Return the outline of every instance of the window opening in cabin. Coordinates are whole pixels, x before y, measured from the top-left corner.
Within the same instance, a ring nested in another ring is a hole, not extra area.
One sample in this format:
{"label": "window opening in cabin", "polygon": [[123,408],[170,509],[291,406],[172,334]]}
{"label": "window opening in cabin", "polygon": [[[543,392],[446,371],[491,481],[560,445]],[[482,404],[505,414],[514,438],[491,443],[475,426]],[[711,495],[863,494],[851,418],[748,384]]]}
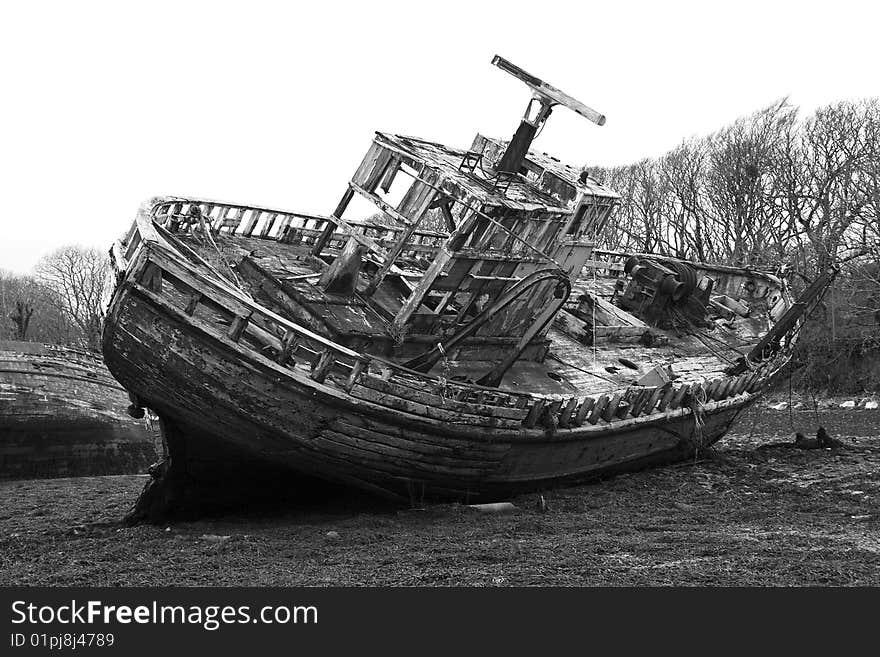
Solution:
{"label": "window opening in cabin", "polygon": [[586,212],[587,207],[586,204],[581,204],[578,208],[575,215],[574,219],[571,223],[567,232],[568,235],[577,235]]}

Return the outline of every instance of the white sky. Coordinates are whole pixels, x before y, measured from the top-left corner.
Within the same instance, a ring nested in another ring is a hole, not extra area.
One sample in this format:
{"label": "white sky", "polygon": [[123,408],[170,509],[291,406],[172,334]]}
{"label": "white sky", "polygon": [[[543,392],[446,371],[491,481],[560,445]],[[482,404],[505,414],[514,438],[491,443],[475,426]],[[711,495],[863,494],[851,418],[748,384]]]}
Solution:
{"label": "white sky", "polygon": [[530,96],[525,86],[489,64],[496,52],[608,116],[601,128],[559,107],[534,146],[575,164],[619,164],[661,154],[689,135],[707,133],[786,94],[806,111],[837,100],[880,95],[880,54],[876,29],[880,15],[876,2],[708,2],[468,1],[336,3],[199,2],[5,2],[0,7],[0,184],[1,195],[0,268],[26,273],[44,253],[69,242],[106,247],[129,226],[140,203],[150,196],[173,194],[237,201],[323,214],[331,212],[376,130],[407,134],[466,148],[477,131],[507,139],[515,128]]}

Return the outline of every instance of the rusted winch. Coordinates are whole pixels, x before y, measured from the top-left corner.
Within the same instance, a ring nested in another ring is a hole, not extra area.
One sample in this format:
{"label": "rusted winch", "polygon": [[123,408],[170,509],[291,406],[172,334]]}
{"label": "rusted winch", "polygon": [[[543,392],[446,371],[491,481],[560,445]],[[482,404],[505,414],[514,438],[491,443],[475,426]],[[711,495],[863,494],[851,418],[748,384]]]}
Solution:
{"label": "rusted winch", "polygon": [[671,260],[634,256],[627,260],[624,266],[624,272],[631,278],[619,297],[619,305],[652,326],[668,328],[675,324],[675,310],[687,317],[689,321],[699,323],[704,319],[706,306],[713,283],[708,279],[700,286],[695,270],[685,263]]}

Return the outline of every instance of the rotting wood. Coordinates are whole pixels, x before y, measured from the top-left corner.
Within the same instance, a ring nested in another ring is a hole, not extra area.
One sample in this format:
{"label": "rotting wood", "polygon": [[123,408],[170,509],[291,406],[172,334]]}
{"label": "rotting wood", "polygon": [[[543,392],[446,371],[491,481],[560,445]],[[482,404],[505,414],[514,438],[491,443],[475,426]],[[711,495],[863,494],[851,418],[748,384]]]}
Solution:
{"label": "rotting wood", "polygon": [[677,392],[676,386],[671,382],[664,386],[664,391],[662,396],[657,405],[657,411],[664,412],[671,403]]}
{"label": "rotting wood", "polygon": [[649,399],[653,396],[657,389],[648,388],[641,391],[633,402],[630,413],[633,417],[639,416],[647,404]]}
{"label": "rotting wood", "polygon": [[311,375],[313,379],[319,383],[323,383],[335,361],[335,355],[333,351],[329,349],[326,349],[321,352],[313,367]]}
{"label": "rotting wood", "polygon": [[675,393],[672,397],[670,403],[670,408],[675,409],[679,408],[685,398],[691,390],[691,384],[683,384],[677,388]]}
{"label": "rotting wood", "polygon": [[523,420],[522,423],[524,427],[530,429],[535,426],[543,411],[545,406],[545,400],[542,398],[538,398],[532,405],[527,415]]}
{"label": "rotting wood", "polygon": [[[522,486],[551,485],[642,463],[685,458],[697,414],[705,445],[719,439],[735,416],[786,369],[798,320],[780,279],[748,270],[689,263],[659,255],[598,252],[586,236],[609,216],[618,196],[578,170],[526,147],[555,103],[590,114],[587,107],[507,63],[537,93],[529,125],[511,144],[479,136],[467,151],[411,137],[377,133],[331,216],[305,215],[284,210],[175,197],[154,200],[144,206],[126,239],[111,250],[116,286],[107,319],[104,346],[106,362],[139,402],[154,405],[181,427],[173,441],[188,450],[194,468],[237,462],[217,450],[234,443],[239,455],[397,498],[428,491],[436,495],[493,495]],[[697,323],[686,333],[664,323],[660,278],[677,291],[691,284],[693,297],[684,305]],[[379,209],[373,218],[343,218],[356,193]],[[788,321],[780,345],[768,340],[759,316]],[[704,337],[753,357],[736,365],[706,346]],[[519,295],[516,287],[552,269],[554,275]],[[751,319],[722,310],[731,305],[750,309]],[[433,231],[417,229],[427,216],[440,222]],[[211,229],[209,235],[191,219],[200,216]],[[694,290],[711,278],[705,299]],[[388,201],[403,184],[402,200]],[[576,293],[566,300],[565,284]]]}
{"label": "rotting wood", "polygon": [[591,397],[585,397],[578,408],[574,421],[574,426],[582,426],[584,421],[592,409],[596,401]]}
{"label": "rotting wood", "polygon": [[[667,384],[663,386],[656,386],[648,397],[644,405],[640,410],[638,414],[646,413],[647,414],[652,413],[665,392]],[[632,415],[636,415],[635,411]]]}
{"label": "rotting wood", "polygon": [[189,294],[187,304],[184,310],[185,314],[191,315],[195,312],[196,308],[202,297],[201,293],[197,291],[193,291]]}
{"label": "rotting wood", "polygon": [[611,399],[610,395],[604,394],[597,399],[588,418],[588,422],[595,425],[603,414]]}
{"label": "rotting wood", "polygon": [[250,321],[250,315],[244,316],[236,315],[233,319],[228,329],[227,336],[234,342],[238,341]]}
{"label": "rotting wood", "polygon": [[578,398],[575,397],[570,398],[560,414],[559,419],[559,426],[563,428],[568,428],[571,426],[572,418],[572,414],[578,406]]}
{"label": "rotting wood", "polygon": [[281,365],[286,365],[291,359],[293,353],[296,349],[298,345],[299,337],[297,333],[288,329],[285,333],[282,343],[282,350],[278,353],[277,362]]}

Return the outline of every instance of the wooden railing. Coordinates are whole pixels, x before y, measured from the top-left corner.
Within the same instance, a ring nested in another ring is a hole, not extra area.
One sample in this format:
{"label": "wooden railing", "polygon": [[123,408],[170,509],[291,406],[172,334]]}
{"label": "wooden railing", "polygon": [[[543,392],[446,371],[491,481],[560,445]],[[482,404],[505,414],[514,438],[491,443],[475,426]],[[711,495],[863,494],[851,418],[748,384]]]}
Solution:
{"label": "wooden railing", "polygon": [[[327,226],[329,219],[323,216],[299,213],[262,207],[196,199],[177,198],[157,199],[149,212],[154,221],[170,232],[175,233],[188,222],[193,221],[192,208],[197,207],[202,218],[214,234],[224,234],[275,240],[287,244],[312,246]],[[440,245],[448,236],[444,233],[425,230],[415,230],[404,247],[400,256],[403,260],[421,257],[432,258]],[[348,222],[357,233],[374,239],[381,244],[386,246],[394,242],[403,228],[370,221],[352,220]],[[341,231],[334,231],[326,245],[332,249],[342,249],[349,236]]]}

